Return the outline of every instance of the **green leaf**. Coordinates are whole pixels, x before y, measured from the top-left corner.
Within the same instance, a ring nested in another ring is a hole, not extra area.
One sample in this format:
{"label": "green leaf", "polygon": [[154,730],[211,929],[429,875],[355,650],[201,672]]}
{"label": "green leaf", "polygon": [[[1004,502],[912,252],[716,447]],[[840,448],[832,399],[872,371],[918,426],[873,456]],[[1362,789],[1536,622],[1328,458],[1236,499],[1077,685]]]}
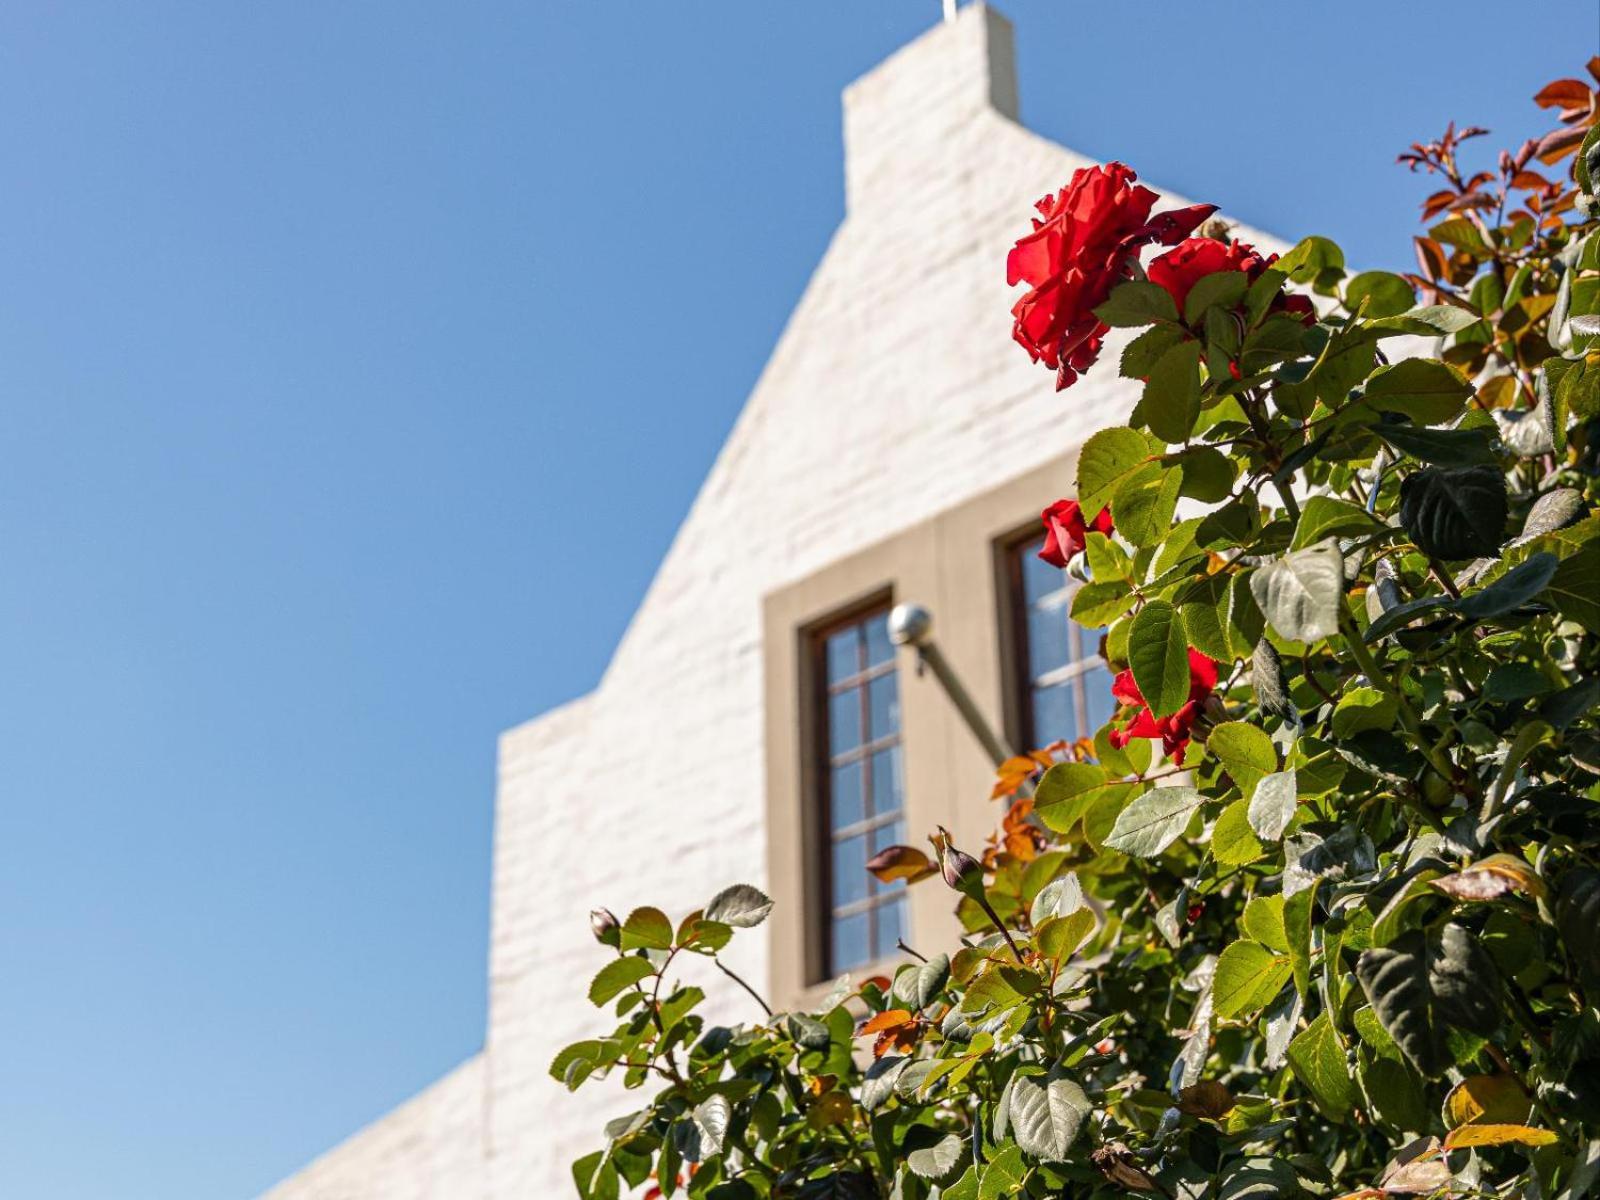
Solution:
{"label": "green leaf", "polygon": [[1237,476],[1237,466],[1231,458],[1213,447],[1204,445],[1194,445],[1165,460],[1181,467],[1183,472],[1181,494],[1207,504],[1222,502],[1230,493]]}
{"label": "green leaf", "polygon": [[1143,434],[1126,426],[1118,426],[1097,431],[1086,441],[1080,453],[1077,468],[1077,495],[1082,509],[1088,513],[1096,513],[1108,506],[1117,490],[1130,476],[1150,462],[1153,456],[1149,442]]}
{"label": "green leaf", "polygon": [[1193,815],[1207,798],[1193,787],[1173,786],[1153,789],[1134,799],[1118,816],[1110,834],[1105,841],[1106,846],[1137,857],[1152,858],[1163,852],[1183,831]]}
{"label": "green leaf", "polygon": [[1221,1184],[1217,1194],[1217,1200],[1291,1200],[1302,1193],[1296,1173],[1288,1161],[1281,1159],[1250,1158],[1236,1161]]}
{"label": "green leaf", "polygon": [[1273,1000],[1292,975],[1289,958],[1255,941],[1241,940],[1227,946],[1217,960],[1213,983],[1214,1010],[1219,1017],[1230,1019],[1261,1010]]}
{"label": "green leaf", "polygon": [[1297,723],[1299,719],[1296,707],[1290,695],[1280,656],[1269,640],[1262,636],[1254,647],[1251,664],[1251,684],[1257,703],[1264,714],[1277,716],[1288,722]]}
{"label": "green leaf", "polygon": [[[1464,595],[1454,607],[1462,617],[1475,622],[1499,617],[1520,608],[1542,593],[1559,572],[1560,560],[1552,553],[1542,551],[1531,555],[1487,587]],[[1600,577],[1592,581],[1600,588]]]}
{"label": "green leaf", "polygon": [[1324,1114],[1336,1121],[1342,1121],[1354,1108],[1356,1097],[1354,1083],[1345,1052],[1327,1013],[1323,1011],[1309,1026],[1294,1037],[1287,1050],[1287,1059],[1294,1074],[1311,1094]]}
{"label": "green leaf", "polygon": [[574,1162],[571,1169],[576,1191],[580,1200],[617,1200],[619,1193],[618,1175],[608,1160],[606,1151],[601,1150],[590,1153]]}
{"label": "green leaf", "polygon": [[951,963],[948,955],[941,953],[923,963],[913,965],[898,973],[893,986],[893,994],[914,1010],[922,1010],[940,998],[950,976]]}
{"label": "green leaf", "polygon": [[1026,1077],[1017,1077],[1012,1083],[1009,1099],[1009,1115],[1012,1135],[1022,1152],[1044,1161],[1061,1161],[1065,1158],[1092,1106],[1079,1085],[1067,1079],[1056,1079],[1043,1086]]}
{"label": "green leaf", "polygon": [[664,950],[671,949],[673,942],[673,929],[670,921],[661,910],[653,907],[640,907],[632,911],[622,925],[620,946],[624,951],[641,948]]}
{"label": "green leaf", "polygon": [[1336,545],[1325,543],[1293,552],[1255,571],[1250,578],[1251,591],[1267,621],[1280,636],[1291,641],[1311,643],[1330,636],[1337,631],[1344,590],[1342,557]]}
{"label": "green leaf", "polygon": [[1481,466],[1456,469],[1427,467],[1403,479],[1400,491],[1400,522],[1423,553],[1445,561],[1497,555],[1506,523],[1508,502],[1505,478],[1497,467]]}
{"label": "green leaf", "polygon": [[1169,350],[1188,337],[1181,327],[1175,324],[1159,324],[1149,328],[1133,339],[1123,351],[1119,369],[1122,377],[1142,380],[1149,376],[1157,361]]}
{"label": "green leaf", "polygon": [[1135,280],[1122,283],[1113,290],[1107,300],[1094,310],[1095,316],[1105,324],[1115,328],[1135,327],[1153,324],[1158,321],[1176,321],[1178,317],[1176,306],[1171,296],[1164,288],[1144,280]]}
{"label": "green leaf", "polygon": [[1119,580],[1089,582],[1074,590],[1070,610],[1071,619],[1076,623],[1087,628],[1101,628],[1120,617],[1133,603],[1136,597],[1127,583]]}
{"label": "green leaf", "polygon": [[1455,609],[1456,600],[1441,594],[1406,601],[1387,609],[1370,624],[1363,637],[1364,642],[1371,644],[1413,621],[1426,612]]}
{"label": "green leaf", "polygon": [[1171,715],[1188,702],[1190,689],[1190,670],[1187,644],[1183,624],[1174,608],[1164,601],[1154,600],[1146,604],[1133,618],[1129,639],[1128,658],[1135,682],[1152,713],[1158,717]]}
{"label": "green leaf", "polygon": [[1365,301],[1364,316],[1371,318],[1390,317],[1410,311],[1415,301],[1414,289],[1403,277],[1384,271],[1366,271],[1356,275],[1346,283],[1345,304],[1352,312],[1357,311]]}
{"label": "green leaf", "polygon": [[1050,918],[1065,916],[1084,909],[1086,905],[1081,884],[1076,873],[1070,871],[1052,879],[1038,891],[1030,906],[1030,923],[1037,928]]}
{"label": "green leaf", "polygon": [[1048,919],[1036,931],[1036,942],[1041,953],[1058,962],[1064,961],[1078,949],[1094,930],[1097,921],[1093,911],[1087,908],[1081,908],[1065,916]]}
{"label": "green leaf", "polygon": [[1278,753],[1270,738],[1262,729],[1244,722],[1232,721],[1217,725],[1207,737],[1206,747],[1219,760],[1246,796],[1262,778],[1277,771],[1279,767]]}
{"label": "green leaf", "polygon": [[1392,334],[1404,334],[1429,337],[1454,334],[1479,322],[1480,317],[1464,308],[1453,305],[1429,305],[1411,309],[1404,313],[1374,320],[1366,324],[1365,328]]}
{"label": "green leaf", "polygon": [[1591,541],[1582,550],[1562,560],[1548,586],[1547,593],[1553,606],[1565,617],[1580,624],[1591,634],[1600,635],[1600,542]]}
{"label": "green leaf", "polygon": [[1265,849],[1252,830],[1248,818],[1248,803],[1241,799],[1227,806],[1214,824],[1211,842],[1211,853],[1218,863],[1227,866],[1244,865],[1261,857]]}
{"label": "green leaf", "polygon": [[739,884],[729,887],[718,893],[706,907],[705,919],[738,928],[750,928],[763,923],[773,906],[773,901],[757,888],[749,885]]}
{"label": "green leaf", "polygon": [[1462,926],[1447,925],[1437,942],[1430,942],[1423,930],[1414,929],[1401,934],[1390,943],[1363,951],[1355,969],[1375,1015],[1409,1062],[1426,1078],[1437,1078],[1452,1062],[1446,1039],[1446,1024],[1487,1035],[1498,1023],[1498,978],[1484,948]]}
{"label": "green leaf", "polygon": [[1315,544],[1333,535],[1367,533],[1379,528],[1379,522],[1360,506],[1339,498],[1317,495],[1305,500],[1291,543],[1291,549],[1298,550]]}
{"label": "green leaf", "polygon": [[1256,896],[1246,904],[1240,924],[1247,936],[1277,952],[1288,952],[1288,936],[1285,926],[1285,900],[1281,893],[1270,896]]}
{"label": "green leaf", "polygon": [[[1007,1142],[989,1161],[983,1168],[981,1181],[977,1193],[977,1200],[1001,1200],[1022,1194],[1021,1190],[1028,1171],[1020,1147],[1013,1142]],[[945,1200],[953,1200],[947,1191]]]}
{"label": "green leaf", "polygon": [[1364,685],[1348,688],[1342,693],[1332,715],[1332,727],[1335,736],[1341,739],[1352,737],[1367,730],[1388,730],[1394,727],[1398,705],[1394,695]]}
{"label": "green leaf", "polygon": [[1147,547],[1159,544],[1171,529],[1183,479],[1183,470],[1180,466],[1164,467],[1157,463],[1151,463],[1133,473],[1123,480],[1111,502],[1111,507],[1117,531],[1135,546]]}
{"label": "green leaf", "polygon": [[639,981],[654,974],[654,969],[647,959],[635,956],[625,956],[607,963],[594,978],[589,989],[589,999],[595,1006],[603,1006],[616,996]]}
{"label": "green leaf", "polygon": [[910,1152],[905,1159],[910,1170],[920,1178],[932,1180],[941,1180],[951,1175],[962,1161],[966,1147],[965,1138],[953,1133],[947,1135],[931,1146]]}
{"label": "green leaf", "polygon": [[1459,467],[1494,464],[1497,460],[1494,439],[1488,428],[1437,429],[1380,423],[1372,429],[1393,447],[1423,462],[1448,467]]}
{"label": "green leaf", "polygon": [[1586,867],[1572,867],[1563,875],[1558,886],[1553,907],[1556,928],[1580,980],[1590,988],[1600,981],[1600,872]]}
{"label": "green leaf", "polygon": [[1199,328],[1207,310],[1213,307],[1236,308],[1244,299],[1249,281],[1243,271],[1220,271],[1203,276],[1193,284],[1186,298],[1184,308],[1184,320],[1188,325]]}
{"label": "green leaf", "polygon": [[1182,443],[1190,437],[1199,414],[1201,389],[1199,370],[1201,345],[1194,341],[1185,341],[1169,349],[1152,368],[1139,405],[1139,413],[1152,432],[1168,443]]}
{"label": "green leaf", "polygon": [[1300,283],[1314,282],[1327,273],[1343,271],[1344,257],[1339,246],[1330,240],[1319,236],[1311,236],[1303,239],[1274,264],[1276,270],[1286,273],[1293,281]]}
{"label": "green leaf", "polygon": [[1251,826],[1260,837],[1268,841],[1278,841],[1297,808],[1297,788],[1295,771],[1288,770],[1267,775],[1256,784],[1249,803],[1248,815]]}
{"label": "green leaf", "polygon": [[693,1126],[698,1136],[697,1155],[689,1161],[701,1161],[719,1154],[722,1150],[732,1114],[732,1107],[727,1097],[720,1094],[713,1094],[694,1108],[690,1114]]}
{"label": "green leaf", "polygon": [[1310,978],[1311,930],[1313,900],[1321,880],[1315,880],[1310,886],[1294,893],[1285,900],[1283,911],[1283,923],[1291,961],[1292,972],[1296,988],[1302,997],[1308,997],[1311,989]]}
{"label": "green leaf", "polygon": [[1464,217],[1452,217],[1437,224],[1429,230],[1430,235],[1436,240],[1479,255],[1488,258],[1492,253],[1479,228],[1474,222]]}
{"label": "green leaf", "polygon": [[[1433,1116],[1419,1080],[1413,1070],[1400,1059],[1396,1058],[1377,1056],[1363,1052],[1359,1057],[1358,1077],[1369,1107],[1374,1110],[1380,1119],[1398,1131],[1410,1133],[1430,1127]],[[1371,1013],[1365,1007],[1362,1012]]]}
{"label": "green leaf", "polygon": [[1448,366],[1432,359],[1407,359],[1378,369],[1367,380],[1364,395],[1369,405],[1382,411],[1398,412],[1408,416],[1419,426],[1439,424],[1459,415],[1472,394],[1472,385]]}
{"label": "green leaf", "polygon": [[1035,790],[1034,811],[1050,829],[1062,833],[1069,833],[1083,816],[1093,792],[1107,783],[1109,775],[1103,767],[1089,763],[1068,762],[1055,764],[1046,771]]}

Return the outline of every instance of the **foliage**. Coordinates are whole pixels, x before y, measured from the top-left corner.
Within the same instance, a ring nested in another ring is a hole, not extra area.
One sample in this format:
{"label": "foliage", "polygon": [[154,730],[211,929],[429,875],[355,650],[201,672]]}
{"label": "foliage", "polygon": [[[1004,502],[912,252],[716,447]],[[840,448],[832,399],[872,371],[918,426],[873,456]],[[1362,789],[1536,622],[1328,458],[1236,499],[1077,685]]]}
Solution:
{"label": "foliage", "polygon": [[[1053,747],[1003,765],[996,788],[1005,816],[979,861],[934,838],[939,860],[901,846],[873,864],[885,880],[943,880],[960,894],[961,947],[834,990],[810,1008],[731,1028],[705,1021],[700,990],[671,982],[682,955],[719,957],[734,932],[763,920],[771,903],[751,887],[731,888],[675,925],[655,908],[596,918],[596,936],[615,951],[589,991],[621,1021],[611,1033],[563,1049],[551,1072],[570,1089],[608,1073],[653,1093],[573,1169],[579,1195],[604,1200],[638,1186],[710,1200],[1044,1196],[1152,1192],[1174,1198],[1486,1193],[1581,1200],[1600,1176],[1600,521],[1593,510],[1600,407],[1600,234],[1594,222],[1600,151],[1592,85],[1566,79],[1539,93],[1564,126],[1486,172],[1464,174],[1456,130],[1404,157],[1446,184],[1428,203],[1419,274],[1349,273],[1334,242],[1310,237],[1279,260],[1191,245],[1145,278],[1137,254],[1098,247],[1095,271],[1123,280],[1094,312],[1103,325],[1134,330],[1121,371],[1144,385],[1129,425],[1096,432],[1081,451],[1075,507],[1052,506],[1056,555],[1077,555],[1076,621],[1101,629],[1123,709],[1090,743]],[[1099,339],[1076,317],[1071,337]]]}

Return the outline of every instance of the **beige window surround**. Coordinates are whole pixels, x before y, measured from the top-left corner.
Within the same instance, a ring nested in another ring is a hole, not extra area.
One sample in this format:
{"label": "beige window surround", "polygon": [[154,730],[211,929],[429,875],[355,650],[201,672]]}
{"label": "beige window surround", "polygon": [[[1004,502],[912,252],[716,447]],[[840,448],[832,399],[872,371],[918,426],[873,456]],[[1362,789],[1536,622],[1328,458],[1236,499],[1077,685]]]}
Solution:
{"label": "beige window surround", "polygon": [[[816,630],[886,600],[924,603],[934,615],[933,635],[988,719],[1014,740],[1026,684],[1017,681],[1010,599],[1004,593],[1004,555],[1024,531],[1038,528],[1038,512],[1057,498],[1071,494],[1075,451],[944,511],[764,597],[763,632],[768,883],[777,905],[770,919],[771,961],[770,995],[780,1008],[801,1007],[827,991],[832,981],[824,978],[825,903],[816,888],[827,840],[819,809],[817,701],[811,655]],[[898,661],[906,819],[910,844],[929,851],[925,837],[941,824],[951,830],[958,845],[975,852],[999,822],[999,808],[988,799],[993,777],[991,765],[930,672],[918,675],[914,655],[902,648]],[[907,943],[925,955],[954,948],[953,895],[932,879],[910,888]],[[855,971],[858,979],[878,968]]]}

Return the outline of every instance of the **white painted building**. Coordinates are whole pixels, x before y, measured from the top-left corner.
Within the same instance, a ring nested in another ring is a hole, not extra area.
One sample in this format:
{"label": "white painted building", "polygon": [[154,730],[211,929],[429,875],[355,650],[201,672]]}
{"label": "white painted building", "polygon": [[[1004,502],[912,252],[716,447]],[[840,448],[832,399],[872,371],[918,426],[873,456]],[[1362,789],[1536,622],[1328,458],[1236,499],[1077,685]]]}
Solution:
{"label": "white painted building", "polygon": [[[1044,741],[1104,699],[1091,645],[1078,646],[1028,551],[1041,507],[1071,490],[1074,449],[1095,429],[1121,421],[1135,396],[1115,370],[1121,342],[1110,343],[1099,367],[1063,395],[1012,341],[1004,260],[1038,199],[1090,161],[1027,131],[1019,118],[1011,26],[998,12],[975,3],[890,58],[844,91],[847,212],[597,689],[503,734],[499,748],[487,1043],[478,1055],[270,1191],[270,1200],[524,1200],[572,1195],[569,1162],[598,1145],[603,1121],[628,1107],[604,1086],[569,1094],[546,1074],[558,1047],[609,1028],[585,997],[587,981],[607,958],[589,934],[588,908],[656,904],[678,917],[731,881],[759,884],[779,902],[771,922],[737,938],[729,960],[784,1006],[898,932],[926,947],[954,935],[948,895],[931,888],[875,899],[846,867],[873,839],[918,841],[938,822],[976,846],[993,826],[988,764],[933,680],[878,650],[876,617],[891,600],[917,599],[935,611],[937,637],[992,722],[1014,741]],[[749,1020],[751,1003],[726,979],[703,980],[714,1012]],[[827,682],[866,663],[872,683],[841,688],[827,717]],[[865,617],[871,640],[847,645],[831,635]],[[880,823],[858,843],[829,827],[865,828]],[[1189,203],[1154,180],[1165,207]],[[1277,243],[1241,229],[1264,250]],[[843,650],[866,656],[843,668]]]}

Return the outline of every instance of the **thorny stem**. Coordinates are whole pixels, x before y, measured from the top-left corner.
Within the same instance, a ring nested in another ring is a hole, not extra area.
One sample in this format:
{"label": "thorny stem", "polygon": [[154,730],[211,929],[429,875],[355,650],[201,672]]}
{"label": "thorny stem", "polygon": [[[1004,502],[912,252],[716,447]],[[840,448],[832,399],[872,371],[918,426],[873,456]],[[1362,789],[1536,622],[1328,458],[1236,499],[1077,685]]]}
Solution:
{"label": "thorny stem", "polygon": [[983,910],[993,924],[1002,935],[1019,964],[1025,964],[1024,958],[1006,926],[999,918],[986,898],[980,895],[975,897]]}
{"label": "thorny stem", "polygon": [[902,937],[901,939],[897,939],[897,947],[904,952],[909,954],[916,958],[920,961],[925,963],[928,961],[926,957],[905,943]]}

